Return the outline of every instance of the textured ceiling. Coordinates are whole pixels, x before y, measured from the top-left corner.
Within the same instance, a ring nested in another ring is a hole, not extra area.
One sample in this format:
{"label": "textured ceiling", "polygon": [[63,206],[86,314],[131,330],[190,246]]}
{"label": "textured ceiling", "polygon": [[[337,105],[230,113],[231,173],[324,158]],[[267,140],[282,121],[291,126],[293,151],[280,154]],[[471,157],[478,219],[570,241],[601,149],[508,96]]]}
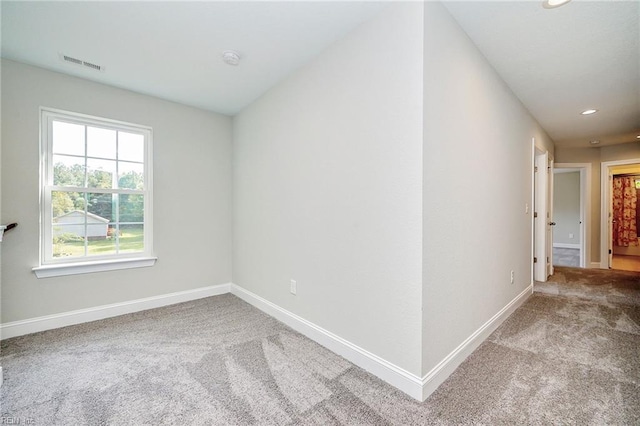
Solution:
{"label": "textured ceiling", "polygon": [[[640,129],[640,1],[574,1],[555,9],[544,9],[539,1],[509,2],[446,2],[447,8],[511,88],[559,146],[589,146],[588,140],[599,139],[603,145],[636,141],[635,137]],[[599,109],[599,113],[583,117],[580,112],[589,108]]]}
{"label": "textured ceiling", "polygon": [[[383,10],[389,4],[382,2],[16,2],[2,1],[2,56],[11,59],[217,112],[233,115],[357,26]],[[575,0],[559,9],[546,10],[538,0],[510,2],[445,2],[446,7],[556,143],[561,146],[587,146],[590,139],[600,139],[602,145],[635,141],[640,127],[640,2],[590,1]],[[60,53],[105,66],[103,73],[61,62]],[[242,56],[240,66],[234,67],[222,63],[221,52],[227,49],[237,50]],[[579,111],[596,107],[600,112],[591,116],[581,116]]]}

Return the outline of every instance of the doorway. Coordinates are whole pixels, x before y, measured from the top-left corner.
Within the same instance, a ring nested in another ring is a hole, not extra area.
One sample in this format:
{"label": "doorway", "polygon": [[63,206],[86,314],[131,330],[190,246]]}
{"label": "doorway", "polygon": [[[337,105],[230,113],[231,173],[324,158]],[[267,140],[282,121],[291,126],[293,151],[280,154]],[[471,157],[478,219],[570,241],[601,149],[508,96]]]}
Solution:
{"label": "doorway", "polygon": [[589,226],[591,222],[589,218],[591,185],[591,163],[556,163],[554,170],[554,187],[553,220],[556,224],[553,230],[553,252],[554,266],[565,266],[587,268],[590,264],[590,255],[589,250],[591,238]]}
{"label": "doorway", "polygon": [[602,163],[602,209],[601,256],[602,268],[640,272],[640,158],[627,160]]}

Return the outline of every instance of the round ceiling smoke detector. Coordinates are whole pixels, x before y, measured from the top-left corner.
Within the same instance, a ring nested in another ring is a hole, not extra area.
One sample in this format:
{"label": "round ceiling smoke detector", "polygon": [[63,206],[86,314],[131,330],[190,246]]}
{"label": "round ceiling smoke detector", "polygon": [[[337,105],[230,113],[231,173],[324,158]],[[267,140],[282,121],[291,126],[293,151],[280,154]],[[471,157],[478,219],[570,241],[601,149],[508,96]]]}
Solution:
{"label": "round ceiling smoke detector", "polygon": [[225,50],[227,51],[223,51],[222,56],[224,62],[230,65],[236,66],[238,65],[240,60],[240,56],[238,52],[230,50]]}

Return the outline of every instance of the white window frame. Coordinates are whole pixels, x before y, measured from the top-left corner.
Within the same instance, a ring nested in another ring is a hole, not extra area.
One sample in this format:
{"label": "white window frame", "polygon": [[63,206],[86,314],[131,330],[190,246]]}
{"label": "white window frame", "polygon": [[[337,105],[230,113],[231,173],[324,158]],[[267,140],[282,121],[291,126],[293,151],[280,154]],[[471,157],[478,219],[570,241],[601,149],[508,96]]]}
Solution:
{"label": "white window frame", "polygon": [[[146,126],[56,109],[41,107],[40,112],[40,265],[33,268],[33,272],[40,278],[152,266],[157,259],[153,254],[152,183],[153,160],[152,149],[152,129]],[[144,251],[140,252],[103,255],[96,255],[68,258],[54,258],[52,251],[52,238],[53,226],[51,214],[52,208],[52,193],[57,187],[53,185],[53,172],[52,125],[53,121],[61,121],[82,125],[142,134],[144,138],[144,188],[142,192],[117,189],[102,190],[98,189],[90,189],[86,192],[131,193],[138,193],[144,196]]]}

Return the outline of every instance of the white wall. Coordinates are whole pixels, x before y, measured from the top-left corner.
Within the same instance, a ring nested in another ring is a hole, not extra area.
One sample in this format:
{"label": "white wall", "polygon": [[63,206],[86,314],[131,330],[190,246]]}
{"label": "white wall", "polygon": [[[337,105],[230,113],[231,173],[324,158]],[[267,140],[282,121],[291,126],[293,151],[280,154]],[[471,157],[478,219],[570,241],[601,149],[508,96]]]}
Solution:
{"label": "white wall", "polygon": [[[4,221],[19,222],[19,227],[12,231],[3,243],[2,262],[2,323],[230,282],[231,270],[231,119],[227,117],[6,60],[2,60],[2,217]],[[153,130],[154,157],[154,247],[158,260],[155,266],[149,268],[42,279],[37,279],[30,269],[39,263],[39,183],[39,106],[51,107],[151,126]],[[199,223],[207,226],[192,226]]]}
{"label": "white wall", "polygon": [[[531,284],[531,214],[525,214],[525,204],[531,202],[532,182],[532,138],[553,153],[553,144],[463,31],[440,3],[426,2],[424,6],[424,122],[423,323],[423,374],[427,373]],[[510,270],[515,272],[515,284],[510,284]]]}
{"label": "white wall", "polygon": [[553,243],[566,244],[580,244],[580,172],[554,173],[553,210],[553,220],[556,224],[553,230]]}
{"label": "white wall", "polygon": [[[420,373],[421,282],[422,134],[422,5],[418,3],[396,4],[330,47],[312,62],[266,94],[234,118],[234,257],[233,282],[414,374]],[[290,278],[297,280],[299,293],[295,296],[289,293]]]}

